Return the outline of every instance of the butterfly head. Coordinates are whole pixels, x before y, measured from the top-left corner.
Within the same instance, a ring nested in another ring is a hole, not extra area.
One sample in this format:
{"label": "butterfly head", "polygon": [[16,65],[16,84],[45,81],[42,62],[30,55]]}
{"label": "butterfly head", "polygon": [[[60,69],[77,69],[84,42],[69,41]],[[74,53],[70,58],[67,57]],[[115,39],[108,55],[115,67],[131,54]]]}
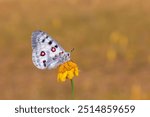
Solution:
{"label": "butterfly head", "polygon": [[70,52],[65,52],[62,58],[62,61],[63,63],[69,61],[70,59]]}

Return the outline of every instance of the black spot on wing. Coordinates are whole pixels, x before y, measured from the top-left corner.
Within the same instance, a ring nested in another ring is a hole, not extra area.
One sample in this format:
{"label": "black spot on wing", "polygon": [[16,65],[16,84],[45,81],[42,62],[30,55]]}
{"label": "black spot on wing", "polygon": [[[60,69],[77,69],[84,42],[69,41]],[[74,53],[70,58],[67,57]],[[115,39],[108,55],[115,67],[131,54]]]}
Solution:
{"label": "black spot on wing", "polygon": [[55,48],[58,48],[58,45],[55,45]]}
{"label": "black spot on wing", "polygon": [[48,42],[49,45],[53,44],[52,43],[52,40]]}
{"label": "black spot on wing", "polygon": [[43,44],[45,41],[45,39],[43,39],[42,42]]}
{"label": "black spot on wing", "polygon": [[46,39],[50,37],[48,36],[47,34]]}
{"label": "black spot on wing", "polygon": [[49,36],[45,33],[41,34],[44,36],[45,34],[46,36],[42,41],[43,44],[47,38],[48,40]]}
{"label": "black spot on wing", "polygon": [[44,67],[46,67],[46,60],[44,60],[43,63]]}

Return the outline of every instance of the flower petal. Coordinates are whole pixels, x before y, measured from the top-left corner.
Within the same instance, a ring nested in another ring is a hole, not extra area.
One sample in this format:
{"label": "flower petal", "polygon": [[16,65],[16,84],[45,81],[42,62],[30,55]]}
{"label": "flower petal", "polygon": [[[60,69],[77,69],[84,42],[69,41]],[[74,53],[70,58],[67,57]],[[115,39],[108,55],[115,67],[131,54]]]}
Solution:
{"label": "flower petal", "polygon": [[74,77],[74,73],[73,70],[69,70],[71,71],[68,71],[67,78],[72,79]]}
{"label": "flower petal", "polygon": [[78,76],[79,75],[79,71],[77,67],[75,69],[75,75]]}
{"label": "flower petal", "polygon": [[58,73],[57,80],[57,81],[61,81],[60,80],[62,76],[62,73]]}
{"label": "flower petal", "polygon": [[63,73],[61,79],[59,79],[63,82],[66,80],[67,72],[67,71]]}

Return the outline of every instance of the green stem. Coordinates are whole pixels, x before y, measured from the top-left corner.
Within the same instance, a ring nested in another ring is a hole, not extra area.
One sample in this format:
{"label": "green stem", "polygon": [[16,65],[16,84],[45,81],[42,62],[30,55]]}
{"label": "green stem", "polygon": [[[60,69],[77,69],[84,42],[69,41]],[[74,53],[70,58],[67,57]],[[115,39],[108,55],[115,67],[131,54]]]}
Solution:
{"label": "green stem", "polygon": [[72,99],[74,99],[74,82],[72,78],[71,82],[71,86],[72,90],[71,88],[72,94]]}

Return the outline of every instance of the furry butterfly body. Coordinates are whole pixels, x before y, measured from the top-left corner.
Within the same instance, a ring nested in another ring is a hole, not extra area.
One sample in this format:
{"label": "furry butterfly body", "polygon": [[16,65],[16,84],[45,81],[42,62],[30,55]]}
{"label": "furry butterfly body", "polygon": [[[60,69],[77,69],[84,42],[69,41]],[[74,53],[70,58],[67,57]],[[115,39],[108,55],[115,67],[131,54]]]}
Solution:
{"label": "furry butterfly body", "polygon": [[61,64],[70,60],[70,54],[69,52],[65,52],[65,50],[51,37],[46,33],[42,31],[34,31],[32,34],[32,60],[35,66],[40,69],[51,69],[55,68]]}

